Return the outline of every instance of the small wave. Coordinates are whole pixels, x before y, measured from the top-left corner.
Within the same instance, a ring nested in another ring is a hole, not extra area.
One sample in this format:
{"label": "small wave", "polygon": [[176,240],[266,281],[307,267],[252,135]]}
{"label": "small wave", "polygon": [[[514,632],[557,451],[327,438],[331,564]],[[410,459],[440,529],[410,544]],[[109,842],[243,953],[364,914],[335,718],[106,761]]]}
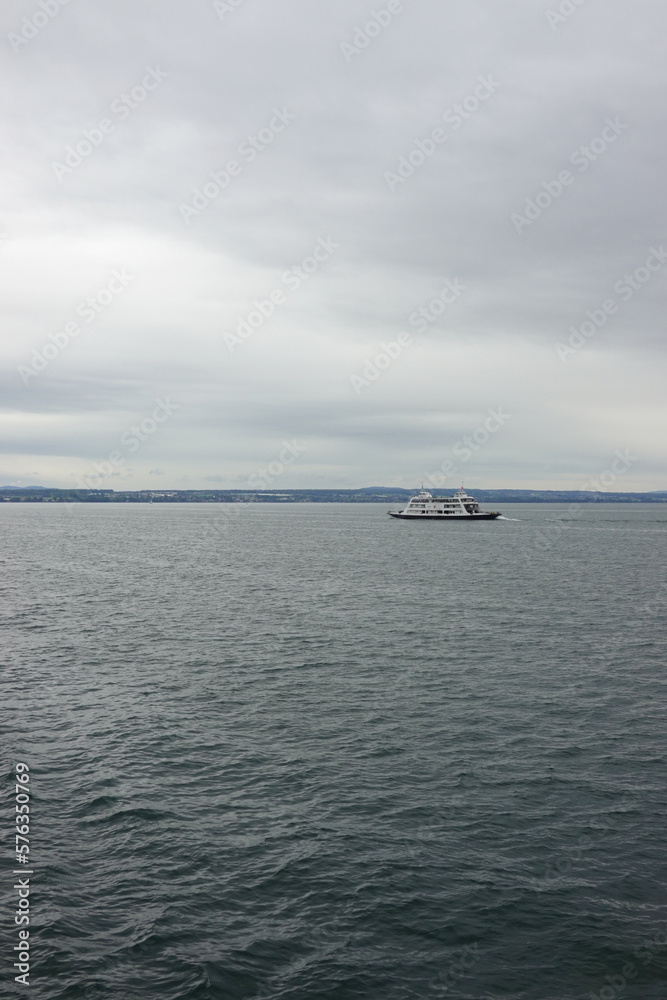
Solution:
{"label": "small wave", "polygon": [[169,814],[165,812],[144,807],[145,808],[130,808],[122,809],[105,816],[100,816],[86,817],[85,821],[87,826],[104,825],[115,825],[127,823],[154,823],[165,819]]}

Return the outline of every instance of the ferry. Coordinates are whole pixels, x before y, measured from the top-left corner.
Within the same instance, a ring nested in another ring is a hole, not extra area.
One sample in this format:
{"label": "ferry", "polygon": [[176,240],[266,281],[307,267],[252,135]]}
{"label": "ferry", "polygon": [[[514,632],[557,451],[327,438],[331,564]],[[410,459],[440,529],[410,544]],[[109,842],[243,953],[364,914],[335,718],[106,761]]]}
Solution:
{"label": "ferry", "polygon": [[410,499],[407,505],[402,511],[388,512],[393,518],[424,520],[428,519],[457,520],[493,520],[502,515],[497,511],[488,512],[480,511],[478,503],[473,496],[468,495],[463,487],[456,491],[453,497],[434,497],[422,487],[421,491]]}

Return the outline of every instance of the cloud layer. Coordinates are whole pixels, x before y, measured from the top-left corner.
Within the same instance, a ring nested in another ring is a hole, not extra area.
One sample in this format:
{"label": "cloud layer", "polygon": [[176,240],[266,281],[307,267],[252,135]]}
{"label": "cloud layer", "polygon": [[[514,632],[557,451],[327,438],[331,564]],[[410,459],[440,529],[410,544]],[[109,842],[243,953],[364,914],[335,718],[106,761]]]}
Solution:
{"label": "cloud layer", "polygon": [[[155,0],[100,0],[96,4],[12,1],[3,8],[6,154],[1,244],[4,326],[1,484],[73,486],[120,452],[103,484],[116,488],[243,486],[295,439],[300,452],[273,486],[414,485],[447,462],[464,435],[473,435],[499,406],[508,417],[443,482],[451,486],[575,488],[608,466],[617,448],[636,455],[622,489],[665,489],[664,376],[661,350],[667,265],[664,213],[664,4],[647,0],[642,5],[488,0],[312,3],[307,0],[219,0],[189,5]],[[157,401],[167,402],[167,418],[153,421]]]}

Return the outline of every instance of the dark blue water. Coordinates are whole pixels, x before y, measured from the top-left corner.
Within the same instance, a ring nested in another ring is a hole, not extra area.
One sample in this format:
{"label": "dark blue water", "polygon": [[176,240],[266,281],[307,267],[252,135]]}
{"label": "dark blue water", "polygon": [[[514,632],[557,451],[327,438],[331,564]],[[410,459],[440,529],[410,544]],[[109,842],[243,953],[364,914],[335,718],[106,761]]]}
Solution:
{"label": "dark blue water", "polygon": [[32,957],[30,988],[13,984],[13,855],[3,834],[3,996],[102,1000],[384,998],[664,999],[667,995],[665,676],[667,506],[588,505],[568,519],[565,505],[504,505],[508,520],[473,524],[395,522],[377,505],[161,506],[6,504],[1,507],[5,656],[0,686],[5,833],[14,821],[12,765],[25,760],[31,774]]}

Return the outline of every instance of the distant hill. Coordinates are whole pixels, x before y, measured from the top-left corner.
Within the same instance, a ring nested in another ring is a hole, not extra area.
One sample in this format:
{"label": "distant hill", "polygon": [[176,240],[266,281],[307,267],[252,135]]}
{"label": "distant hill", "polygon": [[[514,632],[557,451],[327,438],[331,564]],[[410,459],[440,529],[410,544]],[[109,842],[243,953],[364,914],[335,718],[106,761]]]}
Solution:
{"label": "distant hill", "polygon": [[[402,503],[417,490],[394,487],[365,487],[356,489],[246,490],[150,490],[132,491],[60,489],[41,487],[0,487],[0,502],[99,503],[291,503],[299,502],[350,503]],[[667,490],[643,493],[627,492],[599,492],[544,490],[496,490],[474,489],[473,494],[481,503],[610,503],[667,503]],[[451,495],[454,490],[434,490],[435,495]]]}

